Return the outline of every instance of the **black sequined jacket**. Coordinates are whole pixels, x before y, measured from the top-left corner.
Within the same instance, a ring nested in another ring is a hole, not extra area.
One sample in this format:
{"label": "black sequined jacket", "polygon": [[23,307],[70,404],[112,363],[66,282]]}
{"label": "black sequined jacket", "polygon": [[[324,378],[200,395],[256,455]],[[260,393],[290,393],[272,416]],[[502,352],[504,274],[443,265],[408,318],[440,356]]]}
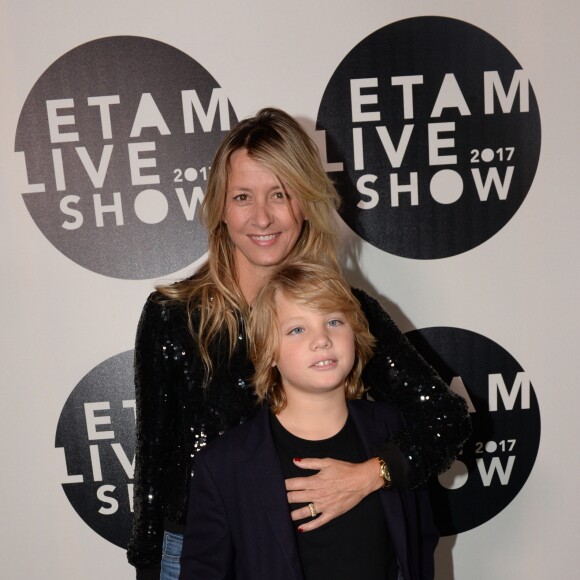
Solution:
{"label": "black sequined jacket", "polygon": [[[137,578],[158,578],[164,527],[175,528],[184,525],[187,513],[188,491],[194,457],[198,450],[225,430],[246,420],[257,408],[250,384],[253,368],[248,359],[243,324],[232,358],[229,358],[226,336],[216,341],[210,350],[214,364],[214,372],[210,383],[204,388],[204,367],[188,328],[185,307],[182,303],[159,302],[159,295],[153,293],[146,303],[138,326],[135,353],[135,372],[137,415],[137,436],[134,489],[134,525],[128,549],[128,561],[137,568]],[[372,399],[392,402],[401,410],[409,427],[376,451],[388,462],[394,484],[403,487],[421,485],[430,474],[442,472],[450,466],[470,432],[471,424],[465,401],[454,393],[419,355],[376,300],[360,290],[355,291],[377,342],[374,355],[363,372],[363,381]]]}

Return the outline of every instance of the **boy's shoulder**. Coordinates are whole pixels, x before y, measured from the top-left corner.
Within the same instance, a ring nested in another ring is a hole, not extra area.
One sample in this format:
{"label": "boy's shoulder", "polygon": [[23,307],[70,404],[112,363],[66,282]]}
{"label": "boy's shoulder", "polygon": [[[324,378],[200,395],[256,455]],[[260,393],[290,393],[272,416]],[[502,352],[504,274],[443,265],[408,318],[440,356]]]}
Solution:
{"label": "boy's shoulder", "polygon": [[201,449],[196,457],[202,458],[206,463],[213,463],[216,461],[230,461],[238,459],[241,457],[240,451],[244,448],[250,434],[256,427],[256,423],[260,421],[260,417],[264,410],[260,408],[256,414],[243,423],[232,427],[228,429]]}

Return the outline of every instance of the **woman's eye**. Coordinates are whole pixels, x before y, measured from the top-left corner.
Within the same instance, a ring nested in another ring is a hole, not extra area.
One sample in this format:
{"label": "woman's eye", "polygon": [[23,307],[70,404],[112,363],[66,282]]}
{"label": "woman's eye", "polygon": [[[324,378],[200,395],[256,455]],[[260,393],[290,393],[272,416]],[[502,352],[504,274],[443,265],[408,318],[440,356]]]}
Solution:
{"label": "woman's eye", "polygon": [[333,319],[329,321],[328,320],[328,325],[334,327],[339,326],[343,324],[342,320],[338,319]]}
{"label": "woman's eye", "polygon": [[245,193],[240,193],[242,194],[238,194],[233,197],[234,200],[237,201],[243,202],[248,200],[248,195]]}
{"label": "woman's eye", "polygon": [[305,331],[304,330],[303,327],[295,327],[290,330],[288,334],[291,335],[295,335],[300,334]]}
{"label": "woman's eye", "polygon": [[290,197],[283,191],[277,191],[273,193],[273,195],[274,199],[279,200],[285,200]]}

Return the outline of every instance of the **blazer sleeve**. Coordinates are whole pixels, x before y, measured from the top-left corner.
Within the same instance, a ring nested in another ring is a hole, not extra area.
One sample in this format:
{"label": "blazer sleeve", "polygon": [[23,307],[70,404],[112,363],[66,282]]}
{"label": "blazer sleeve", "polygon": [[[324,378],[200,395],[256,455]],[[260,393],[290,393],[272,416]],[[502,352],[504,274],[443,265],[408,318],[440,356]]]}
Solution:
{"label": "blazer sleeve", "polygon": [[195,457],[194,474],[191,482],[189,503],[186,530],[181,558],[180,580],[227,580],[234,579],[234,548],[225,507],[217,485],[205,460],[203,451]]}
{"label": "blazer sleeve", "polygon": [[163,535],[163,519],[162,490],[165,461],[168,456],[168,447],[169,439],[166,435],[170,422],[174,418],[175,396],[168,373],[164,363],[161,340],[161,329],[164,317],[162,305],[155,301],[153,293],[144,306],[138,326],[135,349],[136,443],[134,486],[134,516],[132,533],[127,552],[128,561],[137,568],[137,580],[159,577]]}
{"label": "blazer sleeve", "polygon": [[464,399],[453,392],[435,371],[418,353],[377,301],[361,290],[353,290],[369,322],[370,331],[377,340],[374,356],[367,364],[363,373],[363,381],[373,399],[390,402],[396,406],[403,415],[407,427],[380,446],[374,448],[389,466],[394,484],[398,487],[416,487],[425,482],[430,475],[441,473],[449,468],[471,432],[471,420]]}

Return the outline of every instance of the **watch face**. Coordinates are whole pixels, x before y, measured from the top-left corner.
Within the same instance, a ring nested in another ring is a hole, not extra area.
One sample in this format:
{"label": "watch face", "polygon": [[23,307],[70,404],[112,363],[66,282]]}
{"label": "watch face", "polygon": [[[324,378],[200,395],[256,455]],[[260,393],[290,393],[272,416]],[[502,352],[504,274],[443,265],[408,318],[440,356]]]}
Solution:
{"label": "watch face", "polygon": [[388,468],[384,460],[380,460],[380,475],[381,477],[384,481],[384,487],[389,487],[391,483],[390,474],[388,470]]}

